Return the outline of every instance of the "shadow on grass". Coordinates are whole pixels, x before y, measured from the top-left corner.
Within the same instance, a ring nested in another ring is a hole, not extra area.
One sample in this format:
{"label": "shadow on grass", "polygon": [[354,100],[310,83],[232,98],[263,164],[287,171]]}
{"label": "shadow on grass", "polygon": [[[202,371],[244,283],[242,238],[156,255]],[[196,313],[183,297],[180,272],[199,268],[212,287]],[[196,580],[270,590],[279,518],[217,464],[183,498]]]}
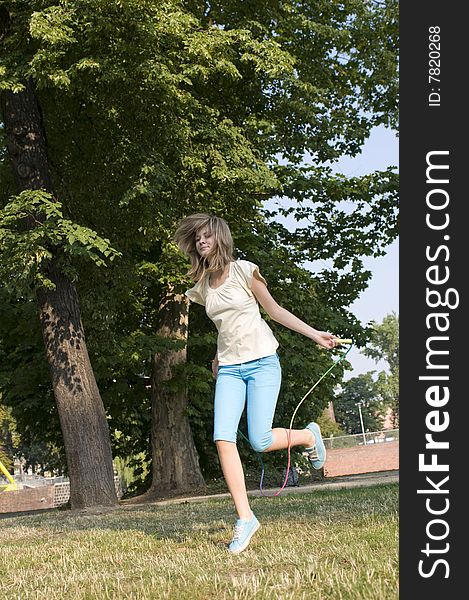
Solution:
{"label": "shadow on grass", "polygon": [[[45,514],[24,515],[2,520],[0,528],[4,531],[17,527],[40,530],[46,533],[61,533],[88,532],[92,530],[111,531],[133,531],[164,540],[183,541],[198,534],[213,535],[223,529],[231,532],[236,516],[231,499],[223,498],[197,502],[185,502],[167,505],[121,506],[115,509],[106,509],[90,511],[69,511],[56,509]],[[251,499],[251,507],[258,518],[263,524],[290,521],[293,527],[301,527],[302,523],[311,523],[354,522],[363,518],[396,515],[398,510],[398,484],[387,483],[368,487],[330,490],[319,490],[314,493],[300,493],[274,497],[257,497]]]}

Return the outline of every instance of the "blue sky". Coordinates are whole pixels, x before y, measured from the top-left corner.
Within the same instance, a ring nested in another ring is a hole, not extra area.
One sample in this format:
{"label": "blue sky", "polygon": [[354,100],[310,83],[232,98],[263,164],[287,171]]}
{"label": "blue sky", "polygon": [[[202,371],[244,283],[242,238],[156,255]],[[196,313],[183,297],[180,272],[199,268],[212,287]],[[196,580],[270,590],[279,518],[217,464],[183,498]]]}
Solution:
{"label": "blue sky", "polygon": [[[372,271],[372,277],[367,288],[355,302],[349,308],[363,324],[373,321],[381,322],[385,316],[393,312],[399,315],[399,307],[398,303],[399,295],[399,275],[398,271],[399,253],[399,245],[397,240],[388,247],[385,255],[378,258],[365,257],[363,261],[366,269]],[[354,158],[343,158],[332,166],[333,170],[349,176],[360,176],[378,170],[383,170],[391,166],[398,167],[399,152],[398,139],[395,133],[383,127],[373,129],[360,154]],[[345,380],[368,371],[383,370],[386,366],[384,362],[376,363],[362,355],[357,349],[353,348],[347,357],[353,368],[345,376]],[[305,266],[314,272],[327,266],[322,261],[322,264],[307,263]],[[291,202],[286,199],[277,198],[270,201],[273,209],[276,203],[286,206]],[[295,227],[297,223],[286,218],[282,220],[286,226]],[[320,324],[310,324],[315,327],[320,328]]]}
{"label": "blue sky", "polygon": [[[352,305],[351,310],[363,324],[372,321],[381,322],[386,315],[394,311],[399,315],[399,241],[395,240],[387,249],[386,255],[378,258],[364,258],[364,266],[372,272],[372,277],[368,287]],[[398,139],[394,133],[382,127],[374,129],[364,146],[361,154],[353,159],[345,158],[337,163],[335,170],[350,176],[357,176],[390,166],[399,166],[399,152]],[[385,365],[364,357],[359,351],[354,348],[349,353],[348,358],[354,369],[346,375],[346,379],[371,370],[382,370]]]}

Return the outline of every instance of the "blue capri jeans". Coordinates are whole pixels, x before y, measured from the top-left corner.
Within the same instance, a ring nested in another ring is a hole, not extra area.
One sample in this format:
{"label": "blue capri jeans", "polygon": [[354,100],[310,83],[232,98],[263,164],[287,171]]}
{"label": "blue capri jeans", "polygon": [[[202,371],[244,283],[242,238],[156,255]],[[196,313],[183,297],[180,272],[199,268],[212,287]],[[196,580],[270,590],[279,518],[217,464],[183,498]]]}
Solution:
{"label": "blue capri jeans", "polygon": [[219,366],[216,383],[214,407],[214,441],[222,441],[236,442],[238,426],[246,403],[247,407],[248,436],[252,448],[258,452],[263,452],[273,443],[272,424],[281,383],[281,369],[278,354],[274,354],[241,364],[225,365]]}

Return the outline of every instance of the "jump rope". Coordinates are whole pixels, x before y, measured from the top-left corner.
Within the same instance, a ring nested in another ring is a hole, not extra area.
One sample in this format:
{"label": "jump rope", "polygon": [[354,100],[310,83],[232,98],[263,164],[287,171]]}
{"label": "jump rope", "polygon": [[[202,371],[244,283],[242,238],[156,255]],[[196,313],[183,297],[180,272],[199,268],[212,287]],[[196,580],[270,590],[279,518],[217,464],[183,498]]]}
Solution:
{"label": "jump rope", "polygon": [[[260,453],[256,453],[258,459],[260,463],[262,472],[261,473],[259,488],[261,493],[264,497],[274,497],[279,495],[283,490],[287,484],[290,471],[291,461],[291,434],[295,417],[299,409],[305,400],[314,390],[325,377],[343,360],[344,360],[352,348],[353,344],[351,339],[337,339],[337,343],[340,345],[349,346],[345,352],[341,352],[340,356],[333,363],[323,374],[306,393],[295,408],[289,426],[287,438],[288,439],[287,454],[288,456],[284,482],[281,487],[276,493],[269,495],[265,494],[263,487],[263,483],[265,472],[265,465]],[[245,440],[249,442],[248,438],[238,429],[238,431]]]}

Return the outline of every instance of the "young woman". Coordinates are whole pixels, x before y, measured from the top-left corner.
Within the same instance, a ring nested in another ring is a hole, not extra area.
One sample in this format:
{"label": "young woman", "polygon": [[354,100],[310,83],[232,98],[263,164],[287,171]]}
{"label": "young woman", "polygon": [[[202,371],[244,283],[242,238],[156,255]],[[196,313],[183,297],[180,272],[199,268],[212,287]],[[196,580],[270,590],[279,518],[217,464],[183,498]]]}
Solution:
{"label": "young woman", "polygon": [[[223,474],[234,502],[238,517],[233,538],[227,549],[232,553],[239,553],[245,549],[260,525],[250,507],[246,490],[243,470],[236,444],[238,425],[246,402],[249,441],[256,452],[268,452],[288,447],[288,428],[271,428],[281,382],[281,370],[277,353],[278,343],[259,311],[258,302],[273,320],[308,337],[324,348],[331,349],[335,347],[338,339],[332,334],[316,330],[277,304],[271,295],[257,265],[247,260],[233,260],[233,241],[228,225],[222,218],[205,214],[194,214],[181,221],[175,234],[175,240],[180,250],[190,258],[192,266],[189,273],[196,285],[186,292],[190,300],[205,306],[207,314],[218,329],[217,352],[212,364],[213,375],[216,380],[214,408],[214,437]],[[318,425],[312,421],[305,429],[291,431],[291,446],[304,446],[314,469],[320,469],[325,462],[326,452]]]}

